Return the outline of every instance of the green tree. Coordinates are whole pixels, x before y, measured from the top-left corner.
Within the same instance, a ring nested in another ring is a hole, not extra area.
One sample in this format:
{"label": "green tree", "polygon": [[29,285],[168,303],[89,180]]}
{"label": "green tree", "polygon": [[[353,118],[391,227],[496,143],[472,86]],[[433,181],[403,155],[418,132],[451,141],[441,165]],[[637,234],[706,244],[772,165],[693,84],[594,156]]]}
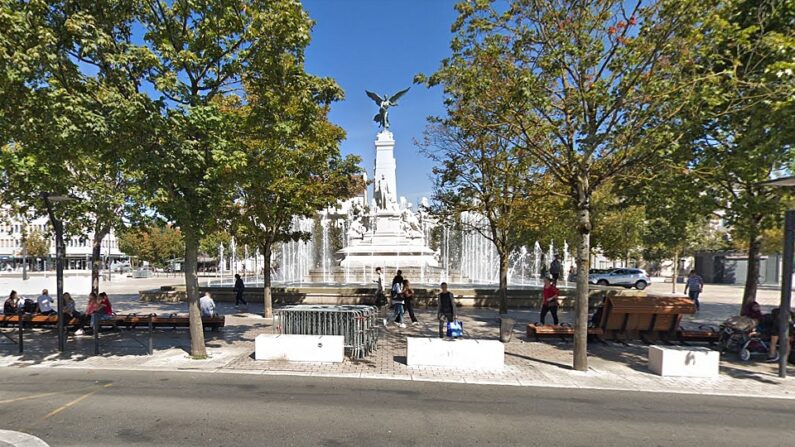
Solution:
{"label": "green tree", "polygon": [[[293,240],[306,240],[311,235],[300,231],[293,226],[294,217],[314,217],[320,209],[326,208],[363,190],[358,157],[342,157],[339,150],[340,141],[344,138],[344,131],[327,120],[330,103],[342,97],[342,92],[335,82],[306,74],[303,64],[303,49],[309,42],[308,33],[304,39],[297,41],[293,52],[278,59],[265,58],[256,60],[256,69],[249,73],[246,82],[249,104],[241,110],[245,115],[245,168],[240,174],[236,188],[236,203],[227,213],[237,240],[259,248],[264,258],[264,314],[266,318],[272,317],[271,261],[274,245]],[[309,28],[312,22],[303,14],[301,27]]]}
{"label": "green tree", "polygon": [[[446,121],[431,124],[425,132],[423,151],[436,165],[433,170],[435,177],[432,213],[447,221],[453,222],[463,231],[476,232],[493,244],[499,259],[499,280],[500,314],[508,312],[507,298],[509,257],[525,241],[538,239],[551,222],[552,211],[546,198],[549,185],[542,175],[532,176],[530,160],[523,151],[508,140],[489,132],[480,132],[471,124],[471,120],[477,120],[486,110],[474,108],[462,101]],[[497,87],[501,81],[485,71],[482,75],[484,88]],[[494,84],[487,83],[486,79],[492,79]]]}
{"label": "green tree", "polygon": [[[124,156],[146,124],[144,106],[150,101],[137,91],[137,78],[140,74],[140,54],[129,52],[127,47],[131,39],[131,24],[136,11],[134,2],[104,0],[93,2],[42,1],[38,2],[3,1],[0,5],[0,26],[4,31],[0,39],[0,122],[2,143],[11,143],[4,147],[1,161],[3,166],[2,193],[6,202],[39,215],[48,213],[54,228],[59,228],[64,221],[67,233],[81,235],[92,232],[92,292],[98,289],[101,243],[114,226],[118,229],[131,201],[130,174],[124,168]],[[50,196],[70,196],[73,200],[53,206]]]}
{"label": "green tree", "polygon": [[794,158],[795,122],[791,119],[795,112],[795,35],[792,30],[795,19],[795,3],[791,0],[758,2],[742,0],[724,0],[704,18],[708,26],[703,43],[697,47],[697,64],[693,73],[704,80],[698,84],[698,94],[683,120],[683,125],[690,126],[689,147],[693,174],[699,181],[698,187],[715,210],[720,210],[734,241],[747,248],[748,268],[742,306],[755,299],[758,284],[759,260],[764,232],[774,227],[782,212],[781,201],[776,192],[758,185],[778,171],[790,167]]}
{"label": "green tree", "polygon": [[207,357],[198,304],[197,258],[201,239],[207,234],[219,229],[221,211],[229,201],[247,157],[239,136],[244,132],[239,111],[245,77],[261,71],[255,65],[291,57],[305,45],[310,29],[300,3],[289,0],[227,0],[208,2],[148,0],[142,17],[145,45],[155,59],[146,79],[154,86],[164,108],[161,125],[154,129],[148,145],[143,147],[137,160],[146,174],[145,189],[151,193],[152,205],[160,214],[180,228],[185,241],[185,276],[191,325],[191,355],[198,358]]}
{"label": "green tree", "polygon": [[[430,78],[430,82],[443,84],[450,104],[454,107],[464,94],[467,102],[481,101],[483,108],[490,111],[480,125],[483,130],[503,134],[544,169],[569,197],[573,212],[577,213],[577,256],[578,270],[574,367],[578,370],[586,370],[588,274],[591,248],[590,237],[593,226],[591,211],[593,193],[609,180],[634,169],[662,151],[676,138],[665,126],[678,111],[678,104],[690,96],[682,81],[682,69],[690,65],[688,51],[699,37],[694,26],[704,2],[663,0],[647,4],[617,0],[579,2],[528,0],[512,3],[506,8],[496,8],[488,1],[465,1],[458,4],[459,17],[453,27],[452,56],[444,61],[440,70]],[[472,73],[484,66],[496,66],[509,75],[500,78],[511,94],[496,96],[481,92]]]}
{"label": "green tree", "polygon": [[27,255],[36,258],[47,258],[50,253],[50,242],[40,231],[36,230],[27,235],[24,239],[24,246],[27,251]]}
{"label": "green tree", "polygon": [[166,267],[170,260],[177,258],[184,253],[184,244],[180,230],[167,225],[154,225],[141,229],[133,229],[124,231],[118,235],[119,249],[123,252],[140,260],[148,262],[158,267]]}

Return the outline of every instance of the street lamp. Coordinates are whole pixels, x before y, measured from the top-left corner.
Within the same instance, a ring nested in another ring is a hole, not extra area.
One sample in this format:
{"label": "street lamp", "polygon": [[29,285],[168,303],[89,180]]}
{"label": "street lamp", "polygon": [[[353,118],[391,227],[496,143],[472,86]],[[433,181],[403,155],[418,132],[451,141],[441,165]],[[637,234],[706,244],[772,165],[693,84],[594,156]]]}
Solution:
{"label": "street lamp", "polygon": [[57,203],[62,203],[72,201],[77,199],[63,195],[58,195],[52,196],[43,192],[42,197],[55,233],[56,243],[56,266],[57,298],[57,314],[58,350],[62,353],[65,349],[65,341],[63,309],[63,276],[65,257],[65,250],[63,221],[56,217],[53,205]]}
{"label": "street lamp", "polygon": [[[789,333],[793,269],[793,259],[795,255],[795,209],[790,209],[785,212],[783,257],[781,289],[781,299],[779,309],[779,377],[785,378],[787,373],[787,366],[789,347]],[[795,176],[790,176],[762,183],[761,185],[782,188],[790,188],[795,192]]]}

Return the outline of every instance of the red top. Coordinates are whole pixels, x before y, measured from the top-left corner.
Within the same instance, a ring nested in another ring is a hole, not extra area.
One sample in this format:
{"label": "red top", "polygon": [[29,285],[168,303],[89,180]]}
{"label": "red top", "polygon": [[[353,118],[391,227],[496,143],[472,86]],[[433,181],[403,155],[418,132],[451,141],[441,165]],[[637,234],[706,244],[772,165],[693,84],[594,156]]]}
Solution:
{"label": "red top", "polygon": [[547,305],[551,298],[555,297],[559,295],[559,290],[555,285],[550,283],[549,286],[545,286],[543,290],[543,305]]}
{"label": "red top", "polygon": [[104,313],[109,316],[112,315],[112,307],[110,302],[108,298],[107,297],[103,299],[101,303],[104,305]]}

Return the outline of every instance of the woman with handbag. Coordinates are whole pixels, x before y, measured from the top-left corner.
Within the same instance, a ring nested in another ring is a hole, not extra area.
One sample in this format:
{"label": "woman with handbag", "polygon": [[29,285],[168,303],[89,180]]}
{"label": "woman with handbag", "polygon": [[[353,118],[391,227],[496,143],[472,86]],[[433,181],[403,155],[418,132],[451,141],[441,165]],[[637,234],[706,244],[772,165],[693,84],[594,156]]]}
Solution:
{"label": "woman with handbag", "polygon": [[559,324],[557,312],[559,303],[559,291],[554,281],[552,281],[548,278],[544,278],[544,286],[542,294],[542,305],[540,315],[540,323],[545,325],[545,320],[547,313],[551,313],[555,325]]}

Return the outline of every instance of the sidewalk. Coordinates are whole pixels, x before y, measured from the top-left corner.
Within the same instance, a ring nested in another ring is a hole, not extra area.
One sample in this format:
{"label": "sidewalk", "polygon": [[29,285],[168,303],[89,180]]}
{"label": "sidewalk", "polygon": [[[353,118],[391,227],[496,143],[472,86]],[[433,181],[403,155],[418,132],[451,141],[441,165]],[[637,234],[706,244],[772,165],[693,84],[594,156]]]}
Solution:
{"label": "sidewalk", "polygon": [[[102,333],[100,356],[93,356],[93,337],[69,337],[67,351],[62,357],[57,354],[54,332],[50,330],[37,331],[26,336],[25,354],[18,356],[15,345],[7,337],[0,337],[0,367],[38,367],[178,371],[185,370],[212,373],[235,373],[265,375],[292,375],[447,382],[592,389],[786,398],[795,399],[795,377],[782,380],[777,377],[777,365],[758,362],[741,363],[730,353],[721,361],[721,373],[718,379],[663,378],[649,372],[646,365],[647,346],[642,344],[592,343],[589,347],[589,372],[580,372],[571,370],[573,343],[559,341],[531,342],[524,334],[525,323],[538,320],[538,312],[522,310],[510,313],[518,321],[512,342],[505,345],[505,367],[503,371],[453,369],[406,366],[406,336],[436,336],[437,324],[432,311],[422,310],[418,314],[421,324],[400,329],[393,325],[383,329],[376,353],[363,360],[347,360],[341,364],[259,361],[253,360],[254,338],[261,333],[271,333],[270,321],[253,314],[233,313],[231,308],[222,310],[227,313],[227,327],[218,333],[206,332],[209,360],[193,360],[188,357],[189,342],[187,329],[156,331],[154,356],[145,355],[149,340],[146,331],[127,331]],[[464,309],[460,313],[468,337],[497,339],[499,330],[497,311],[485,309]],[[706,303],[696,317],[689,317],[686,326],[714,322],[714,318],[725,311],[721,303]],[[562,314],[562,321],[571,321],[571,314]],[[794,366],[789,369],[790,376],[795,376]]]}

